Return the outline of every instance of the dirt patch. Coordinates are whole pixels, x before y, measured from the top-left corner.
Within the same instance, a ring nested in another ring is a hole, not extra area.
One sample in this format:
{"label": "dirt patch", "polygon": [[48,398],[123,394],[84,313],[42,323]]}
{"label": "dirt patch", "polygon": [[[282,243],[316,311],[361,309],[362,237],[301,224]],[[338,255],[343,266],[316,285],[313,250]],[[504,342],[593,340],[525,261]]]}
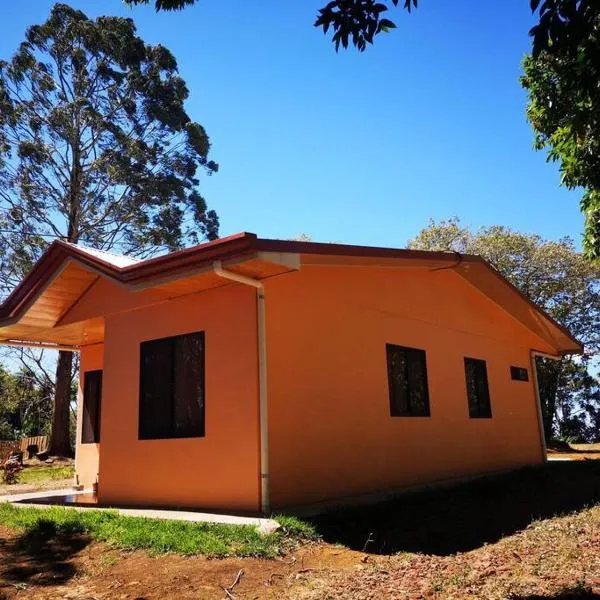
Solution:
{"label": "dirt patch", "polygon": [[73,559],[80,551],[88,545],[90,540],[81,535],[71,535],[57,534],[53,527],[41,527],[22,535],[16,535],[4,529],[0,538],[0,558],[1,580],[5,587],[12,587],[17,590],[25,589],[31,586],[54,586],[69,581],[77,571]]}
{"label": "dirt patch", "polygon": [[600,453],[600,443],[596,444],[571,444],[572,448],[579,452],[589,452]]}
{"label": "dirt patch", "polygon": [[[92,543],[82,535],[62,536],[52,540],[44,540],[43,535],[36,540],[23,541],[19,536],[0,528],[0,549],[0,598],[11,600],[18,598],[39,599],[103,600],[107,599],[148,600],[196,600],[229,598],[223,588],[230,588],[242,570],[239,581],[229,592],[238,599],[258,598],[273,599],[296,597],[293,590],[306,587],[314,578],[351,571],[361,562],[362,554],[321,543],[309,543],[292,554],[278,560],[242,559],[211,560],[201,557],[184,557],[176,555],[150,556],[143,551],[121,552],[104,544]],[[53,553],[56,561],[48,560]]]}
{"label": "dirt patch", "polygon": [[565,458],[578,461],[589,460],[600,460],[600,444],[574,444],[568,445],[566,444],[562,447],[548,448],[548,457]]}

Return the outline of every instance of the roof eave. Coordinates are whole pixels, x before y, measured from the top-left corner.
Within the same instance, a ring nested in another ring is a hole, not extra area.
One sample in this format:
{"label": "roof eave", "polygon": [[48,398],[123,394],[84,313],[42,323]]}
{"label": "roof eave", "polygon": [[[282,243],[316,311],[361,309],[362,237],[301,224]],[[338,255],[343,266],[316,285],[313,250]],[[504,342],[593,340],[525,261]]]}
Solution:
{"label": "roof eave", "polygon": [[525,302],[536,311],[555,328],[559,330],[573,345],[569,347],[558,347],[557,350],[561,356],[573,354],[583,354],[585,349],[584,344],[570,333],[568,329],[557,321],[547,312],[541,307],[529,298],[517,287],[511,282],[491,264],[479,256],[472,256],[471,258],[482,264],[491,271],[519,296]]}
{"label": "roof eave", "polygon": [[256,247],[256,234],[242,233],[190,248],[178,251],[124,267],[119,267],[87,252],[72,244],[57,240],[52,243],[25,277],[0,306],[0,325],[5,325],[17,318],[37,295],[39,291],[45,287],[54,275],[67,260],[73,259],[90,269],[123,284],[136,283],[157,277],[166,272],[171,274],[206,264],[215,259],[225,259],[251,253]]}
{"label": "roof eave", "polygon": [[[54,276],[64,262],[70,259],[76,260],[88,268],[125,285],[135,285],[158,278],[166,273],[174,275],[204,266],[215,260],[224,260],[246,256],[258,252],[271,252],[344,257],[361,257],[383,259],[415,259],[444,265],[440,268],[459,268],[468,264],[482,266],[500,280],[541,316],[559,335],[553,336],[557,353],[562,355],[583,353],[585,347],[570,332],[534,303],[486,261],[479,256],[462,254],[455,252],[436,252],[417,250],[294,241],[257,238],[255,234],[245,232],[136,263],[131,265],[120,267],[73,245],[62,241],[53,242],[31,271],[0,306],[0,325],[18,318]],[[560,337],[569,340],[567,344],[559,344]]]}

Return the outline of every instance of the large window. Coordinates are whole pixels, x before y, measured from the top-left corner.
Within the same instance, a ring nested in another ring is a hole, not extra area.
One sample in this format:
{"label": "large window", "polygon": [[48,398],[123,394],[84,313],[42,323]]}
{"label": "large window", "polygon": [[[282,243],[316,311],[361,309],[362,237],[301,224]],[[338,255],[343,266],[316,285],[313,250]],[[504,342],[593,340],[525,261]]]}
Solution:
{"label": "large window", "polygon": [[204,436],[204,332],[199,332],[144,342],[140,346],[140,392],[139,415],[139,439],[150,439],[200,437]]}
{"label": "large window", "polygon": [[464,358],[469,414],[471,418],[492,418],[486,366],[485,360],[469,358]]}
{"label": "large window", "polygon": [[390,344],[386,344],[390,408],[391,416],[422,417],[430,416],[429,396],[427,379],[426,354],[424,350],[404,347]]}
{"label": "large window", "polygon": [[100,443],[100,411],[102,388],[102,370],[84,372],[83,399],[82,442],[83,443]]}

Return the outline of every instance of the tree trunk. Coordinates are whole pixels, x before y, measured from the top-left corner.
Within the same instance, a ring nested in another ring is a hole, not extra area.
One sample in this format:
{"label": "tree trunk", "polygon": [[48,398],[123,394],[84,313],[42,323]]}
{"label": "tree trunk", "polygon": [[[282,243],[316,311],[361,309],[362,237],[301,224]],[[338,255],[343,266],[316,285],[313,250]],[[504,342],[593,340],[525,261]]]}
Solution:
{"label": "tree trunk", "polygon": [[554,433],[554,425],[556,417],[558,383],[563,361],[556,361],[548,359],[538,359],[536,360],[538,375],[538,380],[542,412],[542,416],[546,441],[550,441],[553,437]]}
{"label": "tree trunk", "polygon": [[49,454],[53,456],[68,457],[73,456],[70,439],[70,402],[72,378],[72,371],[73,357],[72,352],[60,351],[57,363],[54,408],[54,413],[52,423],[52,429],[49,448]]}
{"label": "tree trunk", "polygon": [[[70,440],[70,400],[72,380],[73,356],[71,352],[60,351],[57,364],[56,373],[54,411],[49,451],[52,456],[73,456]],[[68,222],[67,241],[77,244],[79,240],[79,228],[81,205],[82,166],[81,161],[81,133],[79,108],[76,108],[73,117],[74,136],[71,140],[72,160],[68,193],[68,203],[69,209]],[[80,90],[76,89],[76,93]]]}

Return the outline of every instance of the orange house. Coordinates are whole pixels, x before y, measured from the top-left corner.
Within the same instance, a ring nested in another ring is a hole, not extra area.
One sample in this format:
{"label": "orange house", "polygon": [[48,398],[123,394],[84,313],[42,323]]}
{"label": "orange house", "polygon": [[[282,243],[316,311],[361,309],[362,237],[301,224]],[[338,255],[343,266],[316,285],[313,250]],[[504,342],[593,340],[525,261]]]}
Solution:
{"label": "orange house", "polygon": [[75,477],[86,488],[98,483],[98,500],[105,504],[154,505],[256,512],[385,491],[538,463],[546,460],[534,363],[535,353],[553,356],[583,351],[579,342],[478,257],[457,254],[263,239],[244,233],[141,262],[56,241],[0,308],[0,344],[54,348],[81,352]]}

